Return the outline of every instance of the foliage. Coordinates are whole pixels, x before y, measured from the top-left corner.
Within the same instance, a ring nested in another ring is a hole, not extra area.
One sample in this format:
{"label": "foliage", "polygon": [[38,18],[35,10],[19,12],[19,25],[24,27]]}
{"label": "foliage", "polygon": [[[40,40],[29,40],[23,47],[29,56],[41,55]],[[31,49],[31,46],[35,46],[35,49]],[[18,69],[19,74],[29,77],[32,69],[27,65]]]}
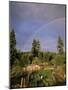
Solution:
{"label": "foliage", "polygon": [[[33,74],[30,75],[30,81],[29,79],[30,82],[29,83],[30,87],[36,87],[40,85],[41,87],[43,84],[41,78],[41,77],[43,74],[43,73],[39,71],[35,71],[31,73]],[[41,86],[41,84],[42,84],[42,85]]]}
{"label": "foliage", "polygon": [[43,60],[44,58],[44,53],[40,51],[39,56],[38,54],[39,59]]}
{"label": "foliage", "polygon": [[29,55],[25,54],[23,54],[20,61],[21,62],[21,66],[25,66],[24,67],[28,65],[29,63],[30,65],[29,57],[28,59]]}
{"label": "foliage", "polygon": [[57,65],[63,65],[65,63],[65,59],[64,55],[56,55],[54,59],[50,62],[52,62],[52,64]]}
{"label": "foliage", "polygon": [[30,83],[30,87],[35,87],[42,86],[40,87],[45,86],[51,86],[55,84],[55,79],[52,74],[51,70],[46,70],[48,71],[42,70],[38,71],[36,71],[31,74],[30,78],[30,82],[28,83]]}
{"label": "foliage", "polygon": [[[35,71],[30,75],[30,81],[29,79],[30,82],[29,83],[30,87],[36,87],[41,86],[39,87],[46,86],[50,86],[59,85],[63,85],[65,83],[64,72],[64,71],[61,67],[57,69],[54,70],[56,71],[52,70],[54,71],[49,70],[45,70]],[[59,72],[59,73],[58,74],[58,72]],[[58,85],[58,83],[59,83],[59,84]]]}
{"label": "foliage", "polygon": [[12,29],[12,31],[10,33],[10,66],[12,66],[14,62],[14,61],[16,58],[16,47],[15,49],[16,45],[16,41],[14,29]]}
{"label": "foliage", "polygon": [[63,48],[64,46],[63,41],[59,35],[58,39],[57,44],[58,53],[61,54],[65,53],[64,52]]}
{"label": "foliage", "polygon": [[40,42],[34,39],[32,45],[32,53],[33,57],[37,56],[37,58],[40,50]]}
{"label": "foliage", "polygon": [[56,54],[57,53],[50,52],[46,51],[48,52],[40,52],[39,55],[39,60],[40,58],[42,62],[50,62],[53,58],[54,60],[54,58]]}
{"label": "foliage", "polygon": [[29,64],[32,64],[33,58],[33,56],[30,52],[28,55]]}
{"label": "foliage", "polygon": [[11,77],[17,77],[21,75],[23,71],[22,70],[21,66],[17,65],[15,67],[15,64],[12,68],[11,73]]}
{"label": "foliage", "polygon": [[41,61],[38,57],[34,57],[32,63],[33,64],[40,64],[41,62]]}

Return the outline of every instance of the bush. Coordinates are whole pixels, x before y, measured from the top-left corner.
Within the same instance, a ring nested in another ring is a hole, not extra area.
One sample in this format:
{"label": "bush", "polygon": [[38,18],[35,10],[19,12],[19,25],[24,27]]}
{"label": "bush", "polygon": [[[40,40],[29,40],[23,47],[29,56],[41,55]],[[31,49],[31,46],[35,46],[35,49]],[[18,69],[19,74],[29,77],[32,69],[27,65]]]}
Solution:
{"label": "bush", "polygon": [[40,64],[41,62],[41,61],[38,57],[34,57],[32,63],[33,64]]}
{"label": "bush", "polygon": [[29,83],[30,87],[33,87],[44,86],[43,79],[42,81],[43,76],[45,76],[44,72],[45,73],[44,71],[36,71],[32,72],[32,74],[30,76]]}
{"label": "bush", "polygon": [[63,65],[65,63],[65,59],[64,55],[56,55],[56,56],[51,62],[52,64],[57,65]]}
{"label": "bush", "polygon": [[38,87],[46,86],[50,86],[55,85],[55,80],[52,74],[52,71],[50,70],[39,70],[41,71],[36,71],[31,74],[30,77],[30,81],[29,79],[30,82],[29,83],[30,87],[37,87],[40,86]]}
{"label": "bush", "polygon": [[30,57],[26,54],[23,54],[23,55],[20,60],[20,65],[23,67],[28,66],[26,65],[30,64],[30,61],[28,57]]}
{"label": "bush", "polygon": [[50,61],[54,58],[56,54],[51,52],[46,52],[44,53],[43,54],[43,58],[44,60],[49,62]]}

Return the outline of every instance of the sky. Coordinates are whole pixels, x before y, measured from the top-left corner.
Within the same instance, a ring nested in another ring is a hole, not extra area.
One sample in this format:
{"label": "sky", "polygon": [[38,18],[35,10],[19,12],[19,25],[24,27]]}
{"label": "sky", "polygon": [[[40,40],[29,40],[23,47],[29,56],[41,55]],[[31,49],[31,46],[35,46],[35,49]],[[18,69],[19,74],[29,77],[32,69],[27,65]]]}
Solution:
{"label": "sky", "polygon": [[65,5],[51,4],[46,4],[36,3],[20,2],[10,1],[9,8],[9,21],[10,29],[11,31],[13,27],[15,32],[16,38],[16,47],[18,50],[25,51],[30,51],[32,46],[33,39],[36,39],[40,41],[41,50],[47,51],[51,51],[53,52],[57,51],[56,45],[57,47],[57,42],[58,36],[62,36],[61,37],[64,42],[64,46],[65,44]]}

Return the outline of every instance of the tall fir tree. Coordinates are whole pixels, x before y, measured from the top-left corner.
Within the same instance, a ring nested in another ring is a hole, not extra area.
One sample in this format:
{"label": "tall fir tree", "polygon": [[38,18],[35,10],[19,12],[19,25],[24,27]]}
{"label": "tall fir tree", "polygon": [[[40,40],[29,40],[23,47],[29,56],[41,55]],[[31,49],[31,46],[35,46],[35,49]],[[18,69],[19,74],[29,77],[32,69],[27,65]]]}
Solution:
{"label": "tall fir tree", "polygon": [[57,43],[57,49],[59,54],[63,54],[64,52],[64,45],[63,41],[59,35]]}
{"label": "tall fir tree", "polygon": [[34,39],[32,45],[32,55],[35,56],[33,57],[38,56],[40,49],[40,43],[38,39],[38,41]]}
{"label": "tall fir tree", "polygon": [[12,66],[14,62],[14,61],[16,58],[16,41],[14,29],[12,29],[12,31],[10,33],[10,66]]}

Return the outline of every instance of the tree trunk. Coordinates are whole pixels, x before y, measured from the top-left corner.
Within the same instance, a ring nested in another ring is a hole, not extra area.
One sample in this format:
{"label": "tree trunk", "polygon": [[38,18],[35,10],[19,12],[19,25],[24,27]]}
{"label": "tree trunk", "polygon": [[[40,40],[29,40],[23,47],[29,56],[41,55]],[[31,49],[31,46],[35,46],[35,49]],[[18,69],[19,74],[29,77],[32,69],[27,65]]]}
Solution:
{"label": "tree trunk", "polygon": [[25,77],[23,80],[23,86],[25,89],[26,86]]}
{"label": "tree trunk", "polygon": [[21,79],[21,86],[20,86],[22,89],[23,85],[23,76]]}

